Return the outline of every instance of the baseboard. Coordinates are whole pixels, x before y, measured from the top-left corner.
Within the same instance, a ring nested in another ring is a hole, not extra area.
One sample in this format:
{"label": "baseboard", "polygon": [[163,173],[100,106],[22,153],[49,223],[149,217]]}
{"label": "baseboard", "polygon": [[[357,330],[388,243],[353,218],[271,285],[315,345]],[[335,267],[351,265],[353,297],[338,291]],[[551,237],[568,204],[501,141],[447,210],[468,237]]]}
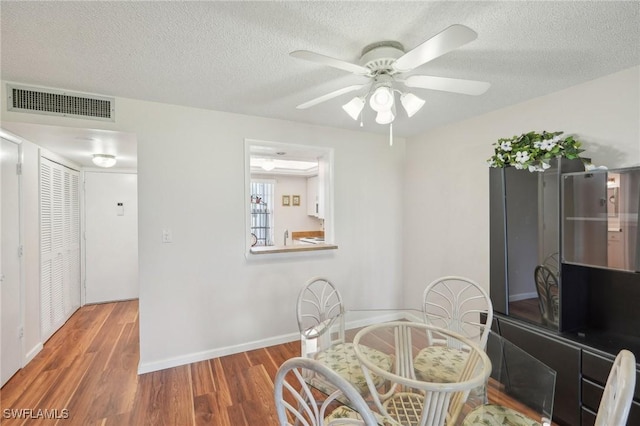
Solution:
{"label": "baseboard", "polygon": [[530,293],[525,293],[510,295],[509,298],[509,302],[514,302],[522,300],[537,298],[538,298],[538,296],[536,292],[532,292]]}
{"label": "baseboard", "polygon": [[138,374],[142,374],[202,361],[243,352],[294,341],[300,339],[300,334],[296,332],[284,335],[276,336],[271,338],[259,340],[242,344],[193,353],[171,358],[156,361],[146,362],[140,362],[138,368]]}
{"label": "baseboard", "polygon": [[35,346],[25,354],[25,358],[24,361],[23,366],[25,366],[34,359],[34,358],[43,348],[43,343],[39,343]]}
{"label": "baseboard", "polygon": [[[296,332],[237,345],[203,351],[161,360],[148,362],[140,362],[138,368],[138,375],[143,374],[206,360],[262,348],[299,340],[301,335]],[[369,316],[362,319],[351,321],[344,328],[351,329],[376,324],[385,321],[401,320],[405,319],[415,321],[423,321],[418,317],[414,317],[409,314],[396,312],[388,314],[381,314],[374,317]]]}

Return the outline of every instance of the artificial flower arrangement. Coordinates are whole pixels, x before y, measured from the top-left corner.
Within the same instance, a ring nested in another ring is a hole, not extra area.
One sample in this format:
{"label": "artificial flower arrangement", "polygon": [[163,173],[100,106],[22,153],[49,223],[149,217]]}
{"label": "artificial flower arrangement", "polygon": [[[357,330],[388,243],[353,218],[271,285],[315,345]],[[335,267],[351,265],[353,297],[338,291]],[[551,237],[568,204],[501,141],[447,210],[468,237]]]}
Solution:
{"label": "artificial flower arrangement", "polygon": [[565,138],[561,137],[564,132],[546,132],[539,133],[531,132],[509,138],[501,138],[495,144],[495,154],[487,161],[490,167],[502,167],[513,166],[518,169],[527,169],[531,172],[537,171],[542,172],[550,167],[549,163],[552,158],[561,157],[572,159],[580,158],[579,154],[585,150],[580,149],[581,143],[570,136]]}

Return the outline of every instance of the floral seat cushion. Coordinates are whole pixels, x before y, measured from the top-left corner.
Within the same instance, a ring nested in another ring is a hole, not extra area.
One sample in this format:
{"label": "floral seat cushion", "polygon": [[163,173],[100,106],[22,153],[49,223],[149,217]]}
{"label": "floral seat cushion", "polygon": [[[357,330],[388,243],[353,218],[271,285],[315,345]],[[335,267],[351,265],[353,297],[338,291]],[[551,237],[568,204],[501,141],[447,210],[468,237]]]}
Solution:
{"label": "floral seat cushion", "polygon": [[422,381],[438,383],[448,383],[457,381],[462,371],[468,357],[468,353],[464,350],[442,346],[432,346],[421,350],[414,360],[414,367],[417,378]]}
{"label": "floral seat cushion", "polygon": [[[362,418],[358,412],[346,406],[340,406],[333,411],[329,416],[325,417],[324,422],[325,426],[352,425],[354,424],[353,420],[362,420]],[[383,417],[379,413],[374,412],[374,416],[375,416],[379,425],[388,425],[389,423],[385,421]]]}
{"label": "floral seat cushion", "polygon": [[462,424],[464,426],[540,426],[542,424],[514,410],[500,405],[489,404],[480,406],[471,411],[465,418]]}
{"label": "floral seat cushion", "polygon": [[[368,393],[368,387],[359,362],[355,354],[354,348],[352,343],[340,343],[317,353],[316,359],[329,367],[338,373],[357,388],[362,395]],[[392,366],[392,357],[375,349],[361,346],[361,350],[370,360],[375,361],[380,368],[386,371],[390,371]],[[376,387],[380,387],[384,383],[384,379],[373,374],[371,375]],[[319,389],[324,391],[326,387],[319,380],[312,380],[313,385]]]}

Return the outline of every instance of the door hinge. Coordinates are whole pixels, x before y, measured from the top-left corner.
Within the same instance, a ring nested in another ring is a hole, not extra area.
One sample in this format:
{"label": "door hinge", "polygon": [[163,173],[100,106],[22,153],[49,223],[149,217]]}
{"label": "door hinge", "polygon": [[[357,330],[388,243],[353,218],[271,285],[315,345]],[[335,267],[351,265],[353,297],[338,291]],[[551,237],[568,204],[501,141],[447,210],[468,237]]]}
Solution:
{"label": "door hinge", "polygon": [[18,248],[18,256],[21,257],[23,256],[24,250],[24,248],[21,244]]}
{"label": "door hinge", "polygon": [[22,326],[21,325],[18,329],[18,338],[21,339],[22,339],[24,334],[24,330]]}
{"label": "door hinge", "polygon": [[16,174],[18,175],[22,175],[22,163],[17,163],[16,166]]}

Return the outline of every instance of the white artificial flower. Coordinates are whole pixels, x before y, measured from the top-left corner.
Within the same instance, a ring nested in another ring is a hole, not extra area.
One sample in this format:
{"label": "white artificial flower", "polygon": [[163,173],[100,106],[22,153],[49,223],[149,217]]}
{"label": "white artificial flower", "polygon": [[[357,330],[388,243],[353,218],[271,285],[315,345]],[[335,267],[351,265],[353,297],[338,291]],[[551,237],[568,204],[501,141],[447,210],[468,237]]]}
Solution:
{"label": "white artificial flower", "polygon": [[518,151],[516,154],[516,162],[523,163],[527,162],[528,161],[530,157],[528,152],[524,151]]}
{"label": "white artificial flower", "polygon": [[519,163],[515,163],[514,166],[517,169],[524,169],[525,167],[525,166]]}
{"label": "white artificial flower", "polygon": [[511,143],[510,141],[503,141],[500,146],[501,150],[506,151],[510,151],[512,150]]}
{"label": "white artificial flower", "polygon": [[551,142],[555,143],[556,144],[562,140],[562,138],[558,135],[554,136],[551,140]]}
{"label": "white artificial flower", "polygon": [[545,170],[551,167],[549,163],[545,162],[543,162],[541,164],[542,166],[542,170]]}
{"label": "white artificial flower", "polygon": [[502,154],[500,152],[499,154],[498,152],[497,157],[500,161],[504,161],[504,158]]}
{"label": "white artificial flower", "polygon": [[487,161],[487,162],[490,167],[494,167],[496,166],[496,162],[492,157],[491,159]]}
{"label": "white artificial flower", "polygon": [[543,149],[549,151],[553,149],[556,145],[556,143],[552,140],[546,140],[542,142],[541,147]]}
{"label": "white artificial flower", "polygon": [[542,142],[540,141],[535,141],[533,146],[535,147],[533,148],[540,149],[542,145]]}

